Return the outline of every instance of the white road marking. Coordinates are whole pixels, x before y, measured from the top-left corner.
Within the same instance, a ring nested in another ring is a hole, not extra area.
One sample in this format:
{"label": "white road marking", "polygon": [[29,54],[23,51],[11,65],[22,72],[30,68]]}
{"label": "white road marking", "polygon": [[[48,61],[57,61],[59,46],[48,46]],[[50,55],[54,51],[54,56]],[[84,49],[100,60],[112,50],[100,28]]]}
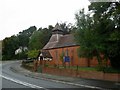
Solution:
{"label": "white road marking", "polygon": [[[67,82],[56,80],[50,79],[42,78],[40,79],[46,80],[50,80],[54,82],[66,84],[73,85],[81,87],[90,88],[102,90],[103,90],[105,89],[100,87],[88,85],[78,84]],[[15,79],[12,79],[12,78],[1,75],[0,76],[1,76],[6,79],[9,80],[10,80],[16,83],[21,84],[25,86],[27,86],[33,88],[41,88],[45,90],[49,90],[50,89],[46,89],[46,88],[35,85],[25,82]],[[109,88],[109,90],[110,90],[110,89]]]}
{"label": "white road marking", "polygon": [[116,85],[120,85],[120,83],[116,83]]}
{"label": "white road marking", "polygon": [[32,88],[41,88],[45,90],[49,90],[44,88],[45,87],[42,87],[35,85],[25,82],[15,79],[1,75],[0,76],[1,77],[5,79],[9,80],[22,85]]}
{"label": "white road marking", "polygon": [[[78,86],[88,88],[97,89],[102,90],[106,90],[103,88],[94,86],[86,85],[78,84],[67,82],[55,80],[50,80],[54,82],[66,84]],[[44,78],[43,77],[43,79],[44,79]],[[110,90],[110,89],[109,88],[109,90]]]}
{"label": "white road marking", "polygon": [[[33,88],[41,88],[45,90],[49,90],[50,89],[46,89],[46,88],[35,85],[25,82],[15,79],[1,75],[0,76],[1,77],[5,79],[9,80],[22,85]],[[50,80],[58,83],[62,83],[72,85],[83,87],[90,88],[92,88],[101,90],[105,90],[103,88],[92,86],[85,85],[79,84],[77,84],[66,82],[55,80]]]}

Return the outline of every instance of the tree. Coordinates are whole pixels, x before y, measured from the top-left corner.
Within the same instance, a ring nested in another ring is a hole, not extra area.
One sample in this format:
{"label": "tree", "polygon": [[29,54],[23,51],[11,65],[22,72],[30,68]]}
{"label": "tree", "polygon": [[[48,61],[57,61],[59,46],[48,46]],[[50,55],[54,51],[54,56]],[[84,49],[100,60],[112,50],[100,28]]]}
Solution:
{"label": "tree", "polygon": [[17,37],[13,35],[14,36],[8,37],[10,38],[5,38],[2,43],[2,54],[3,58],[1,59],[6,60],[7,60],[10,59],[8,60],[15,59],[15,50],[19,47],[18,38],[19,37]]}
{"label": "tree", "polygon": [[41,35],[42,36],[41,32],[37,31],[35,31],[30,38],[29,43],[29,50],[32,50],[37,49],[37,50],[41,48],[42,46],[40,40]]}
{"label": "tree", "polygon": [[[30,46],[29,45],[29,41],[34,31],[35,32],[37,30],[36,26],[32,26],[28,28],[29,29],[23,30],[21,33],[20,31],[18,35],[19,41],[19,47],[23,47],[22,48]],[[16,55],[16,58],[22,59],[26,59],[27,57],[27,51],[24,51],[23,49],[22,53],[21,53],[18,55]]]}
{"label": "tree", "polygon": [[26,47],[28,47],[29,39],[34,31],[38,30],[37,29],[35,26],[31,26],[31,27],[27,29],[22,31],[23,32],[19,32],[18,36],[19,40],[19,46]]}
{"label": "tree", "polygon": [[[104,44],[105,49],[104,52],[106,56],[110,59],[112,67],[116,68],[120,68],[120,59],[119,61],[120,55],[120,46],[119,48],[120,44],[120,0],[119,2],[113,3],[112,2],[108,3],[92,3],[89,7],[90,10],[94,11],[95,14],[94,15],[95,20],[98,25],[99,26],[95,28],[98,29],[100,33],[105,35],[103,36],[106,36],[102,39],[103,41],[104,42],[100,44]],[[102,36],[104,35],[100,35]],[[98,21],[100,22],[97,22]]]}
{"label": "tree", "polygon": [[[87,15],[84,14],[84,9],[82,9],[77,15],[76,13],[76,17],[77,23],[76,21],[77,25],[77,29],[74,36],[75,36],[75,39],[80,46],[80,48],[78,50],[78,55],[81,57],[86,57],[88,58],[88,62],[92,57],[97,56],[99,64],[101,64],[101,61],[99,52],[98,47],[99,49],[99,45],[98,38],[100,37],[94,37],[95,33],[94,30],[93,26],[94,28],[94,22],[92,16],[91,18],[89,14]],[[89,64],[88,65],[89,67]]]}
{"label": "tree", "polygon": [[77,30],[75,34],[76,40],[80,45],[80,49],[79,50],[80,56],[88,57],[92,57],[97,56],[100,65],[101,61],[101,54],[105,55],[104,56],[105,61],[106,60],[110,59],[112,67],[119,68],[120,68],[120,59],[119,61],[120,55],[120,46],[119,48],[120,42],[120,15],[120,4],[118,3],[107,3],[103,2],[105,3],[91,3],[91,5],[89,7],[89,11],[93,12],[93,16],[90,15],[92,14],[84,14],[84,11],[80,11],[77,15],[76,13],[77,26]]}
{"label": "tree", "polygon": [[42,49],[49,40],[51,36],[51,32],[52,28],[53,27],[49,26],[49,29],[45,28],[41,29],[43,28],[40,28],[32,34],[29,40],[29,48],[30,50],[34,50],[34,49],[38,50]]}
{"label": "tree", "polygon": [[[42,28],[44,29],[40,28],[36,31],[34,31],[34,32],[30,38],[29,41],[29,47],[28,58],[30,56],[31,57],[31,53],[35,51],[35,53],[37,49],[38,51],[44,47],[46,45],[50,38],[52,33],[51,30],[52,32],[53,27],[51,25],[47,28]],[[33,55],[35,54],[32,54],[32,56]],[[33,56],[33,57],[34,57],[35,56]]]}
{"label": "tree", "polygon": [[31,51],[27,52],[29,58],[37,58],[39,51],[40,50],[29,50]]}
{"label": "tree", "polygon": [[22,31],[21,33],[20,31],[18,35],[14,35],[10,37],[6,38],[2,41],[2,60],[6,60],[17,59],[22,59],[27,57],[26,54],[26,52],[22,52],[19,56],[17,55],[15,55],[15,51],[20,47],[22,47],[23,48],[28,46],[29,39],[32,34],[36,29],[36,27],[35,26],[31,26],[31,27],[27,29]]}
{"label": "tree", "polygon": [[73,27],[71,23],[68,23],[68,25],[65,21],[64,23],[60,23],[61,29],[62,27],[63,33],[64,35],[69,34],[72,32]]}

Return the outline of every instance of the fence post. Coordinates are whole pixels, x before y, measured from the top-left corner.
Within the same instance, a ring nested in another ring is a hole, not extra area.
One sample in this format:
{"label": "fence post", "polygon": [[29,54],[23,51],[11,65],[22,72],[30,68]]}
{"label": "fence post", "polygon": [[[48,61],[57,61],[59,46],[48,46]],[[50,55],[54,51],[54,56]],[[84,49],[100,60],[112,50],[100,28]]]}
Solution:
{"label": "fence post", "polygon": [[77,69],[76,69],[78,72],[78,66],[77,64]]}
{"label": "fence post", "polygon": [[76,78],[78,75],[78,68],[79,68],[77,64],[76,73]]}

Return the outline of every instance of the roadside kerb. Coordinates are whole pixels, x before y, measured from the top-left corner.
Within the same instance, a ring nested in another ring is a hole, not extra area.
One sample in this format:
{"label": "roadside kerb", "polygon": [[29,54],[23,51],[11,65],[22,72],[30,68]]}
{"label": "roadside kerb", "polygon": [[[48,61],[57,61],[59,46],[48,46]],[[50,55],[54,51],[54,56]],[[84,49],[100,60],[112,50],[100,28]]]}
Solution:
{"label": "roadside kerb", "polygon": [[[42,79],[42,80],[49,80],[49,81],[57,82],[57,83],[63,83],[63,84],[74,85],[74,86],[78,86],[78,87],[85,87],[85,88],[98,89],[98,90],[107,90],[105,88],[97,87],[97,86],[91,86],[91,85],[83,85],[83,84],[71,83],[72,82],[66,81],[64,80],[64,81],[63,80],[54,79],[54,78],[51,79],[51,78],[44,77],[44,74],[41,74],[42,76],[41,78],[39,73],[35,73],[35,72],[30,72],[31,71],[25,70],[21,72],[21,70],[19,71],[19,70],[17,70],[18,68],[11,67],[10,69],[14,72],[16,73],[21,73],[21,74],[24,74],[25,76],[31,77],[31,78]],[[27,71],[27,73],[25,73]],[[108,89],[111,90],[111,89]],[[22,68],[21,69],[22,69]],[[24,73],[23,73],[24,72]]]}

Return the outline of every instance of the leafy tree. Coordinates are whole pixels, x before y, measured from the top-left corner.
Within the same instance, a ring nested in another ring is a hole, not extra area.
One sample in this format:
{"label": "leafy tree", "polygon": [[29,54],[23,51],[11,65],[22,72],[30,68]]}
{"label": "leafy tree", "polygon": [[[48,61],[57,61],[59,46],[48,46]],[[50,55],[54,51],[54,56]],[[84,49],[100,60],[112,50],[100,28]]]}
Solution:
{"label": "leafy tree", "polygon": [[16,36],[12,36],[8,38],[5,38],[2,43],[2,53],[3,59],[2,57],[3,60],[8,59],[15,59],[15,50],[19,47],[18,38]]}
{"label": "leafy tree", "polygon": [[[93,26],[94,28],[94,22],[92,16],[91,18],[89,14],[87,15],[84,14],[84,9],[82,9],[77,15],[76,13],[76,17],[77,23],[76,21],[77,27],[77,29],[74,36],[75,36],[75,39],[80,46],[80,48],[78,50],[78,55],[81,57],[87,57],[89,61],[92,57],[97,56],[99,64],[101,64],[101,61],[99,51],[98,52],[99,45],[98,38],[100,37],[94,37],[95,33],[94,30]],[[97,46],[96,44],[97,42]],[[89,64],[88,65],[89,67]]]}
{"label": "leafy tree", "polygon": [[[100,65],[101,63],[101,56],[99,55],[103,54],[104,55],[104,59],[106,60],[110,59],[112,67],[119,68],[120,68],[120,59],[119,61],[120,55],[120,46],[119,48],[120,42],[120,31],[119,33],[120,27],[120,8],[120,4],[118,3],[93,3],[89,6],[89,10],[94,13],[90,14],[84,14],[84,10],[80,11],[77,15],[76,13],[77,26],[77,30],[75,34],[76,40],[80,45],[79,54],[81,56],[92,58],[93,56],[97,56],[99,63]],[[90,15],[94,14],[93,15],[93,16]]]}
{"label": "leafy tree", "polygon": [[32,50],[36,49],[37,50],[42,49],[44,46],[49,40],[51,36],[51,29],[53,28],[50,27],[49,26],[50,30],[46,28],[41,29],[43,28],[39,28],[39,30],[35,31],[30,38],[29,43],[29,49]]}
{"label": "leafy tree", "polygon": [[[51,32],[53,28],[51,25],[48,28],[43,28],[44,29],[40,28],[37,31],[34,31],[34,33],[32,34],[32,36],[30,37],[30,40],[29,40],[29,50],[30,50],[30,52],[28,52],[28,58],[29,56],[32,57],[32,55],[33,55],[33,57],[35,57],[34,54],[32,54],[34,51],[42,49],[46,45],[50,38],[52,33]],[[32,55],[31,55],[32,54]]]}
{"label": "leafy tree", "polygon": [[39,51],[40,50],[29,50],[27,53],[29,58],[37,58]]}
{"label": "leafy tree", "polygon": [[19,32],[18,36],[19,40],[19,46],[26,47],[28,47],[29,39],[34,31],[38,30],[37,29],[35,26],[31,26],[31,27],[27,29],[22,31],[23,32]]}
{"label": "leafy tree", "polygon": [[70,34],[73,28],[72,24],[70,23],[67,24],[66,22],[62,23],[60,25],[63,31],[64,36],[66,34]]}
{"label": "leafy tree", "polygon": [[22,52],[17,54],[16,56],[15,54],[15,58],[19,60],[23,59],[27,59],[27,51],[22,51]]}
{"label": "leafy tree", "polygon": [[39,31],[35,31],[32,35],[29,41],[29,49],[32,50],[37,49],[37,50],[43,47],[42,43],[39,41],[41,41],[41,37],[43,37],[43,34]]}
{"label": "leafy tree", "polygon": [[52,31],[53,27],[51,26],[47,27],[49,28],[44,28],[41,30],[40,31],[42,32],[43,36],[41,41],[43,44],[44,47],[48,42],[52,34]]}
{"label": "leafy tree", "polygon": [[111,63],[111,65],[115,68],[120,68],[120,59],[119,61],[120,55],[120,46],[119,48],[120,44],[120,2],[113,3],[112,2],[108,3],[92,3],[89,7],[90,10],[94,11],[95,15],[94,13],[95,22],[98,27],[96,27],[96,30],[100,31],[98,33],[103,35],[100,35],[105,37],[102,40],[104,41],[100,44],[104,44],[104,48],[105,48],[104,52],[106,56],[110,59]]}
{"label": "leafy tree", "polygon": [[23,52],[18,55],[15,55],[15,51],[20,47],[24,47],[28,46],[29,39],[32,34],[36,29],[36,27],[34,26],[31,27],[25,30],[22,31],[24,32],[21,32],[17,35],[16,36],[14,35],[10,37],[4,39],[2,43],[2,59],[5,60],[17,59],[21,59],[26,58],[26,52]]}
{"label": "leafy tree", "polygon": [[[30,46],[29,45],[29,40],[31,37],[33,33],[34,32],[38,29],[34,26],[29,27],[28,29],[24,30],[21,32],[20,31],[18,35],[19,41],[19,47],[23,47],[22,48]],[[22,53],[21,53],[17,55],[16,54],[16,58],[20,59],[24,59],[27,58],[27,51],[22,50]]]}

